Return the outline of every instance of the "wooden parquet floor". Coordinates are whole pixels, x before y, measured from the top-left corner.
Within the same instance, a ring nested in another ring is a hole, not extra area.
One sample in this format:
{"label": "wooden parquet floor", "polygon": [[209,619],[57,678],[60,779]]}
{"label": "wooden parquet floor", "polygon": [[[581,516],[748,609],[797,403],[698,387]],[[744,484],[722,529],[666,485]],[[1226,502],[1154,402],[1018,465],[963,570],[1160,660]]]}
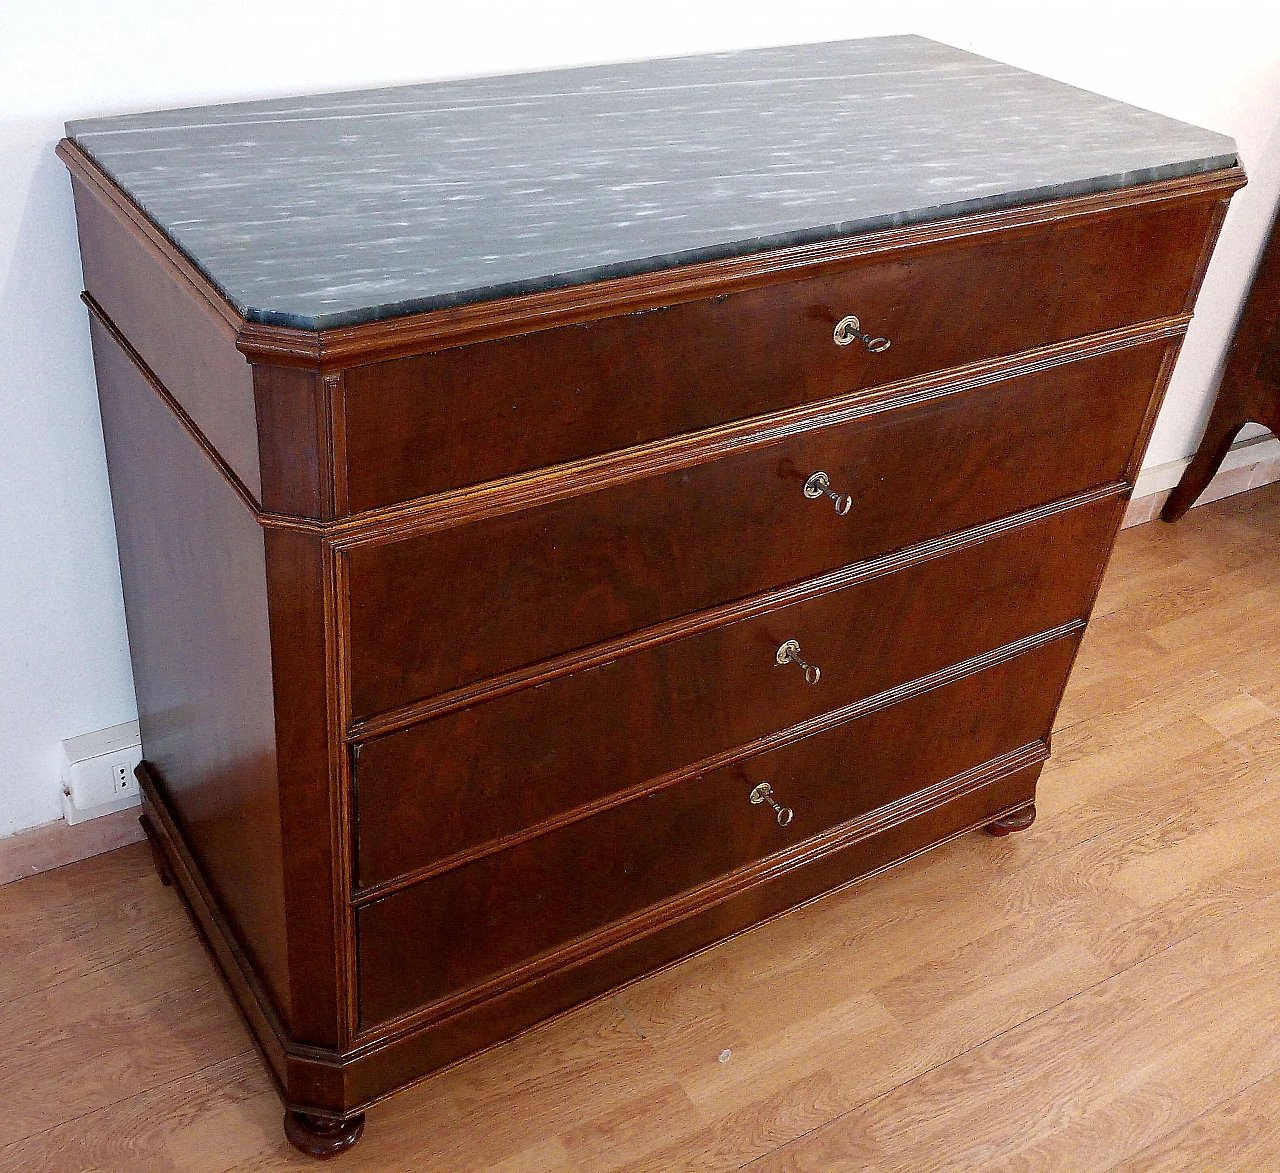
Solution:
{"label": "wooden parquet floor", "polygon": [[[1280,484],[1199,508],[1175,528],[1155,523],[1123,533],[1058,722],[1034,827],[1002,841],[975,832],[876,878],[798,910],[477,1057],[370,1110],[365,1138],[329,1168],[382,1173],[604,1173],[624,1170],[819,1173],[949,1170],[1280,1171]],[[57,1173],[314,1169],[282,1139],[280,1106],[246,1032],[172,891],[161,888],[143,845],[0,887],[0,1169]]]}

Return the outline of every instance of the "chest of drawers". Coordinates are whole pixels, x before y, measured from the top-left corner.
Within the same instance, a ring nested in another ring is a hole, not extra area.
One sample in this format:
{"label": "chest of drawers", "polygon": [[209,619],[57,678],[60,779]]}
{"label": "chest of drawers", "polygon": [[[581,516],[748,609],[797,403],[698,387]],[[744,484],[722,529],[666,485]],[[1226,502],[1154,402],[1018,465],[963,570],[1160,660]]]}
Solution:
{"label": "chest of drawers", "polygon": [[913,37],[73,123],[59,152],[72,172],[143,739],[144,821],[164,877],[176,881],[279,1080],[293,1143],[320,1156],[355,1142],[366,1107],[400,1086],[642,973],[969,829],[1028,826],[1055,711],[1239,169],[1231,141]]}

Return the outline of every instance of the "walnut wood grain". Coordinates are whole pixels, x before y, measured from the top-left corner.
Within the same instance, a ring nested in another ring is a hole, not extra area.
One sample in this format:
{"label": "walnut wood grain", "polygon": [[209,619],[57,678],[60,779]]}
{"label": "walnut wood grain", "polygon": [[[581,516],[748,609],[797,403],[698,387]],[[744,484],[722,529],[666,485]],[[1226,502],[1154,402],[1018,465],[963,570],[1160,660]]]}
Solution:
{"label": "walnut wood grain", "polygon": [[263,477],[262,509],[264,513],[328,521],[335,516],[335,487],[331,424],[333,385],[312,371],[294,368],[255,367],[253,377]]}
{"label": "walnut wood grain", "polygon": [[[1011,530],[1108,499],[1124,496],[1131,487],[1123,482],[1110,482],[1057,501],[1005,516],[988,523],[919,543],[866,561],[854,563],[785,587],[767,590],[560,655],[367,718],[354,721],[347,728],[346,741],[352,746],[447,714],[584,671],[675,641],[723,626],[765,616],[774,611],[868,580],[877,578],[999,538]],[[345,592],[345,582],[340,574],[338,594]]]}
{"label": "walnut wood grain", "polygon": [[[1114,479],[1124,470],[1163,361],[1164,345],[1150,344],[1030,376],[785,439],[778,444],[550,505],[400,542],[346,550],[350,595],[352,715],[359,718],[616,635],[976,524]],[[854,498],[850,516],[838,517],[829,501],[804,498],[804,480],[816,470],[826,470],[834,487]],[[1088,392],[1100,384],[1109,389],[1105,399]]]}
{"label": "walnut wood grain", "polygon": [[[355,366],[345,376],[349,509],[360,512],[466,485],[762,414],[985,359],[1181,313],[1214,208],[1213,204],[1152,205],[1057,225],[1052,232],[1012,232],[905,250],[849,268],[792,282],[378,364]],[[863,344],[835,345],[832,328],[847,315],[857,315],[864,331],[891,339],[889,350],[873,355]],[[480,433],[490,441],[477,453],[471,439]],[[1128,279],[1140,267],[1142,282]]]}
{"label": "walnut wood grain", "polygon": [[290,979],[298,1009],[291,1023],[293,1040],[338,1048],[349,1036],[345,993],[346,925],[345,921],[347,810],[343,755],[333,749],[335,685],[328,670],[333,658],[331,617],[326,586],[328,567],[320,540],[311,535],[269,529],[265,533],[265,572],[270,595],[268,608],[273,668],[272,709],[277,715],[279,813],[286,917],[289,929]]}
{"label": "walnut wood grain", "polygon": [[[1094,590],[1094,564],[1110,540],[1120,502],[1114,495],[789,606],[642,650],[358,746],[356,830],[360,888],[369,888],[418,868],[441,869],[491,840],[523,839],[589,811],[637,796],[669,771],[693,772],[705,758],[731,755],[752,742],[997,647],[1085,616]],[[791,637],[822,670],[817,685],[807,685],[800,669],[776,664],[776,649]]]}
{"label": "walnut wood grain", "polygon": [[189,415],[255,500],[262,500],[262,486],[254,408],[252,367],[234,348],[235,329],[189,279],[158,259],[155,247],[101,186],[73,174],[72,188],[76,209],[85,290],[114,322],[173,397]]}
{"label": "walnut wood grain", "polygon": [[1072,363],[1095,359],[1137,346],[1181,340],[1190,322],[1190,314],[1179,315],[972,364],[946,372],[933,372],[874,389],[717,426],[699,432],[611,452],[322,523],[276,515],[262,515],[262,524],[300,528],[329,535],[338,548],[398,540],[414,535],[446,529],[505,513],[511,513],[690,467],[724,456],[772,445],[785,438],[972,391],[1003,381],[1044,374]]}
{"label": "walnut wood grain", "polygon": [[[465,988],[569,941],[771,854],[795,848],[823,832],[1047,737],[1057,698],[1075,650],[1075,639],[1065,639],[777,750],[706,773],[465,866],[363,907],[359,913],[360,1021],[366,1027]],[[753,787],[770,782],[779,801],[795,809],[795,819],[781,828],[769,807],[748,802]],[[459,920],[471,926],[466,953],[447,946]],[[1028,703],[1014,707],[995,703],[998,697],[1028,695]]]}
{"label": "walnut wood grain", "polygon": [[275,732],[263,532],[234,493],[98,320],[90,319],[108,460],[143,749],[183,826],[184,833],[239,942],[286,1021],[290,1005]]}

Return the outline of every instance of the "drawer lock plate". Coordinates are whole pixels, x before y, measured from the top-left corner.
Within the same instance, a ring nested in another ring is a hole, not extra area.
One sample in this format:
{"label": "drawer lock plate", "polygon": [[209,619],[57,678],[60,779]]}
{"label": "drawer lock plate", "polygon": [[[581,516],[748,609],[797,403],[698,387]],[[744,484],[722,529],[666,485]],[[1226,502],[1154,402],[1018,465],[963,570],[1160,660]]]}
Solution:
{"label": "drawer lock plate", "polygon": [[780,665],[795,663],[803,668],[806,682],[812,685],[818,683],[821,677],[821,671],[817,666],[810,664],[802,658],[800,644],[794,639],[788,639],[778,649],[776,655],[776,662]]}
{"label": "drawer lock plate", "polygon": [[765,802],[775,811],[778,824],[785,827],[792,821],[794,813],[791,808],[782,806],[774,799],[771,785],[767,783],[760,783],[749,793],[749,800],[754,806]]}
{"label": "drawer lock plate", "polygon": [[805,482],[803,489],[804,496],[808,499],[816,499],[825,496],[831,499],[834,503],[835,512],[840,516],[847,515],[852,506],[852,497],[847,494],[838,494],[831,490],[828,475],[823,471],[819,470],[810,475]]}
{"label": "drawer lock plate", "polygon": [[890,339],[882,336],[871,336],[861,330],[859,318],[851,315],[842,319],[834,328],[833,339],[837,345],[846,346],[855,341],[862,341],[869,352],[874,354],[886,351],[891,345]]}

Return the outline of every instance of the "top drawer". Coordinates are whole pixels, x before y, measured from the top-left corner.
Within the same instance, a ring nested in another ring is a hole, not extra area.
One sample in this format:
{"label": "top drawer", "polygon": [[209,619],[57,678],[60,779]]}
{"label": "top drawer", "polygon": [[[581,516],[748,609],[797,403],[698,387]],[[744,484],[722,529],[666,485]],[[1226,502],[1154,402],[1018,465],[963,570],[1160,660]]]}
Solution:
{"label": "top drawer", "polygon": [[[1212,217],[1213,202],[1156,205],[896,251],[815,276],[657,309],[504,338],[348,370],[344,381],[348,507],[356,512],[826,398],[908,377],[1182,312]],[[857,315],[865,331],[891,339],[891,348],[873,355],[860,343],[837,347],[832,328],[847,315]]]}

